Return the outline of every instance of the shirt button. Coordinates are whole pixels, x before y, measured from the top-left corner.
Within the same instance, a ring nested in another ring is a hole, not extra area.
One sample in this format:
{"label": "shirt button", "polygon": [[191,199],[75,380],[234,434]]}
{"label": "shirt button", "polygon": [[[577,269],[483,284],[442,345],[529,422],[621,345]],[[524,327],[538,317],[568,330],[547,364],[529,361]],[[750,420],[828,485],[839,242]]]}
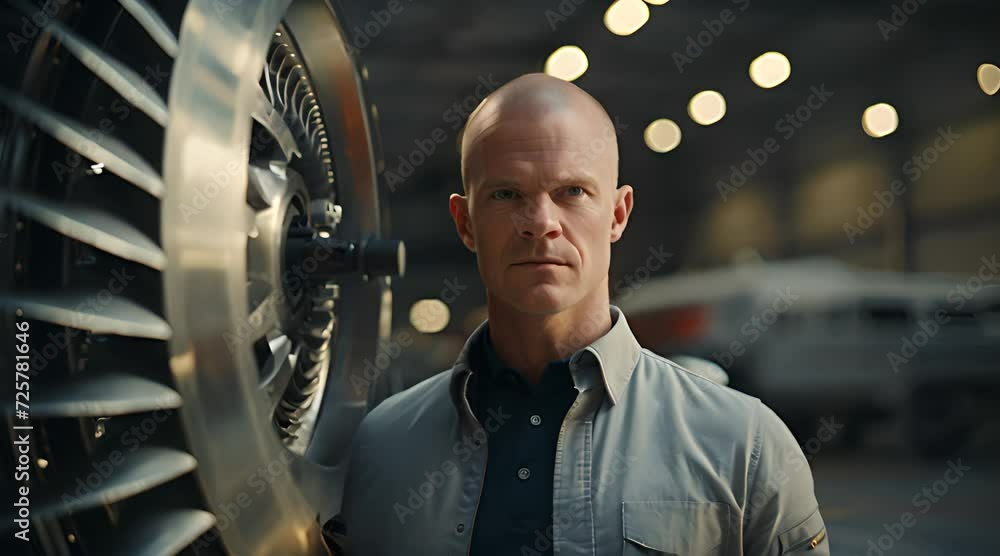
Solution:
{"label": "shirt button", "polygon": [[517,475],[519,479],[523,480],[527,480],[530,476],[530,471],[527,467],[523,467],[518,470]]}
{"label": "shirt button", "polygon": [[464,532],[465,528],[465,527],[464,523],[458,523],[456,527],[456,532],[460,534]]}
{"label": "shirt button", "polygon": [[538,415],[531,415],[530,419],[530,423],[535,426],[536,426],[540,425],[541,421],[541,417]]}

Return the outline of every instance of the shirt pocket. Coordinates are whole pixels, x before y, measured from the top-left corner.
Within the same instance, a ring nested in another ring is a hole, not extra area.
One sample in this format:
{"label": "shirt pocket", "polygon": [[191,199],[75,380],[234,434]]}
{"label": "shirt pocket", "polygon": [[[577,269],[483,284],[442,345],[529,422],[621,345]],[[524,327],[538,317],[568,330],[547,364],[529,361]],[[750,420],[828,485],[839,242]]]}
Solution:
{"label": "shirt pocket", "polygon": [[716,556],[724,554],[729,533],[729,507],[723,503],[690,501],[625,501],[623,505],[623,531],[624,543],[623,556],[662,554],[678,556]]}
{"label": "shirt pocket", "polygon": [[810,516],[794,527],[779,535],[779,541],[781,548],[780,554],[829,554],[829,549],[826,538],[826,528],[818,507]]}

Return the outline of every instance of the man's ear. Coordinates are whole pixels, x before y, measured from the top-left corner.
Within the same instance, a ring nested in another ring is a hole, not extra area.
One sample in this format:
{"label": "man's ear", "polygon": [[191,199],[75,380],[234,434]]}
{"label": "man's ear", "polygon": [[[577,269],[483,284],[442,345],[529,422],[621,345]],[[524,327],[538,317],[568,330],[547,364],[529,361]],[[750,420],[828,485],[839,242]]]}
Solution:
{"label": "man's ear", "polygon": [[629,185],[623,185],[616,190],[615,203],[613,209],[613,218],[610,233],[610,242],[613,243],[618,241],[621,237],[627,225],[633,206],[633,188]]}
{"label": "man's ear", "polygon": [[467,248],[472,252],[476,251],[474,235],[472,231],[472,225],[468,207],[468,197],[453,193],[449,198],[449,210],[460,238]]}

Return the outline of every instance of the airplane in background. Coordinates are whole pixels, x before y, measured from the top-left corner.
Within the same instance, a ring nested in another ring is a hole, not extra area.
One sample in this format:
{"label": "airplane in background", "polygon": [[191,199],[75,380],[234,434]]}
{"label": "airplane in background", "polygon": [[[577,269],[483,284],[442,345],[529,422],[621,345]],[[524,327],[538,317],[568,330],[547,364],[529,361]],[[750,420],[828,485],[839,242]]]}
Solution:
{"label": "airplane in background", "polygon": [[955,453],[987,419],[996,418],[996,402],[1000,394],[1000,286],[975,276],[860,270],[831,259],[812,258],[788,261],[743,263],[730,267],[651,279],[621,292],[613,302],[623,310],[640,344],[667,357],[682,354],[705,358],[721,366],[729,376],[730,386],[759,398],[780,414],[802,443],[815,434],[821,418],[832,416],[846,424],[844,440],[857,444],[870,424],[886,418],[903,418],[913,451],[926,456]]}

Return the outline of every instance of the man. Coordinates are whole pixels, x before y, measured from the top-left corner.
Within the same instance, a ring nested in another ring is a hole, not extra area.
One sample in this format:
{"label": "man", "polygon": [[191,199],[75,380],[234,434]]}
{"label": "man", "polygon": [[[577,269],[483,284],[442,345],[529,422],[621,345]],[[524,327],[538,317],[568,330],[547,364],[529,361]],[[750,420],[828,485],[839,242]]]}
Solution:
{"label": "man", "polygon": [[758,400],[715,383],[638,346],[620,309],[609,304],[608,272],[611,245],[622,237],[634,202],[631,186],[617,186],[618,151],[614,125],[599,103],[575,85],[541,74],[528,74],[500,87],[471,114],[461,143],[464,195],[452,194],[448,205],[461,240],[477,257],[488,300],[488,318],[470,337],[452,368],[384,401],[365,418],[354,440],[342,511],[349,554],[369,555],[682,554],[753,555],[830,554],[808,464],[785,424]]}

